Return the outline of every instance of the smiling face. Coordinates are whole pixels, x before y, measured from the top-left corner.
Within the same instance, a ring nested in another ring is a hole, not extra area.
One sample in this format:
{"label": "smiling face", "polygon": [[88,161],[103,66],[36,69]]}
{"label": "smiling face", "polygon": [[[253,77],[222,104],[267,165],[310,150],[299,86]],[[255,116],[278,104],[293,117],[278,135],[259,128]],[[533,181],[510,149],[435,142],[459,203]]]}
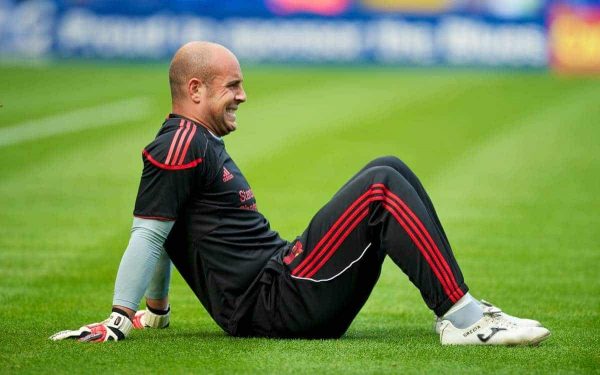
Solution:
{"label": "smiling face", "polygon": [[186,117],[199,123],[217,136],[224,136],[237,128],[236,112],[240,104],[246,101],[246,95],[242,86],[243,78],[239,62],[233,53],[223,46],[215,43],[197,41],[187,43],[176,52],[171,62],[169,70],[169,80],[172,98],[172,113]]}
{"label": "smiling face", "polygon": [[237,121],[236,112],[240,104],[246,101],[246,95],[242,85],[243,79],[241,69],[237,60],[229,51],[224,51],[224,56],[214,56],[218,64],[212,79],[205,83],[205,88],[202,103],[201,114],[202,112],[201,120],[207,126],[218,136],[223,136],[237,129]]}

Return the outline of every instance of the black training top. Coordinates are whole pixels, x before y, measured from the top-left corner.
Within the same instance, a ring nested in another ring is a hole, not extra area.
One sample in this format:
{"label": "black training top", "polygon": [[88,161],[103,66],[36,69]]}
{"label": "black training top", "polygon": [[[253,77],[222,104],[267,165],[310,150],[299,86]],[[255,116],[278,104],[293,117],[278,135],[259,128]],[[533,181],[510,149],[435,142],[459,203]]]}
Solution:
{"label": "black training top", "polygon": [[225,149],[224,143],[199,124],[177,115],[170,115],[163,124],[155,140],[143,150],[144,167],[134,211],[136,217],[175,221],[174,226],[165,243],[165,248],[174,264],[215,321],[225,329],[244,293],[275,253],[287,244],[270,226],[265,217],[257,211],[256,200],[248,183]]}

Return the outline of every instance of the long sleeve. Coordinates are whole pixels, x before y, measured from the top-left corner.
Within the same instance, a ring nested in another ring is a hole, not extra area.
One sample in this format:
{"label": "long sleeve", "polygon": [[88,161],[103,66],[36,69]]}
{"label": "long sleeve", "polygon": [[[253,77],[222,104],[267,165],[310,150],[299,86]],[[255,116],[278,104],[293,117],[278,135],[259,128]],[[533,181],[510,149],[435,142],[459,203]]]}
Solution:
{"label": "long sleeve", "polygon": [[138,218],[134,218],[130,240],[121,260],[116,279],[113,301],[113,305],[120,305],[134,310],[138,309],[139,303],[147,289],[152,298],[160,287],[154,284],[149,290],[151,280],[164,287],[165,278],[154,274],[164,272],[166,263],[168,267],[167,283],[170,275],[170,262],[163,249],[163,245],[175,221],[166,221]]}

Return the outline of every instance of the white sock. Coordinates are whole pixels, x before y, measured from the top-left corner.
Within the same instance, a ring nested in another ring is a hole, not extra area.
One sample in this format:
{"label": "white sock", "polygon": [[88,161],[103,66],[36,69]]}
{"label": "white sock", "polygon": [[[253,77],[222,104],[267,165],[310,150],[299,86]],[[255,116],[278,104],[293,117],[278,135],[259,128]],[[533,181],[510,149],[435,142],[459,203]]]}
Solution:
{"label": "white sock", "polygon": [[454,304],[441,319],[448,320],[456,327],[461,329],[468,327],[481,319],[483,315],[483,311],[479,302],[470,295],[470,293],[466,293],[463,297]]}

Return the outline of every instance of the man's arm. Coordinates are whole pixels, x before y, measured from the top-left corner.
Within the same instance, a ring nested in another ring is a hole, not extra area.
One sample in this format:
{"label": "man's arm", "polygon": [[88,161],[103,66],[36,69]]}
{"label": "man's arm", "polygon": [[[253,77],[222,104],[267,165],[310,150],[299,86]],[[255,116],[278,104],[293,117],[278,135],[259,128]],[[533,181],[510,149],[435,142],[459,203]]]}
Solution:
{"label": "man's arm", "polygon": [[146,309],[137,311],[133,320],[134,328],[138,329],[153,328],[165,328],[169,326],[170,314],[170,307],[168,297],[172,264],[168,255],[164,248],[158,261],[153,275],[149,285],[146,291]]}
{"label": "man's arm", "polygon": [[168,306],[157,306],[167,298],[170,278],[170,261],[163,247],[165,241],[174,223],[173,221],[163,221],[140,218],[134,218],[129,244],[122,258],[116,278],[113,302],[113,307],[124,310],[132,320],[146,289],[148,298],[154,302],[154,306],[149,307],[157,309],[166,309]]}
{"label": "man's arm", "polygon": [[160,310],[164,311],[168,309],[169,305],[168,298],[171,275],[172,264],[170,259],[163,247],[161,255],[157,263],[155,270],[145,294],[146,300],[146,306],[154,310]]}
{"label": "man's arm", "polygon": [[86,325],[77,330],[69,330],[56,333],[49,338],[55,341],[69,338],[84,341],[98,342],[124,339],[133,327],[134,314],[145,291],[148,290],[148,298],[159,303],[167,299],[168,285],[170,278],[170,262],[163,248],[164,243],[175,221],[163,221],[139,218],[134,218],[130,241],[121,260],[115,284],[115,289],[113,301],[113,310],[109,318],[102,322]]}
{"label": "man's arm", "polygon": [[189,201],[192,193],[202,188],[206,174],[204,161],[208,156],[206,152],[207,138],[200,132],[196,132],[196,125],[185,119],[173,117],[166,120],[156,138],[143,151],[144,168],[142,173],[134,210],[134,222],[131,239],[121,262],[116,280],[113,311],[109,319],[98,324],[85,326],[76,331],[64,331],[54,335],[50,339],[78,338],[84,341],[97,341],[118,340],[124,338],[133,327],[132,317],[137,326],[165,327],[168,321],[168,313],[161,317],[160,311],[156,314],[152,311],[153,303],[159,305],[166,302],[166,293],[156,298],[151,287],[147,301],[148,310],[140,312],[145,314],[146,319],[139,319],[135,312],[141,299],[149,284],[163,251],[163,245],[182,209]]}

